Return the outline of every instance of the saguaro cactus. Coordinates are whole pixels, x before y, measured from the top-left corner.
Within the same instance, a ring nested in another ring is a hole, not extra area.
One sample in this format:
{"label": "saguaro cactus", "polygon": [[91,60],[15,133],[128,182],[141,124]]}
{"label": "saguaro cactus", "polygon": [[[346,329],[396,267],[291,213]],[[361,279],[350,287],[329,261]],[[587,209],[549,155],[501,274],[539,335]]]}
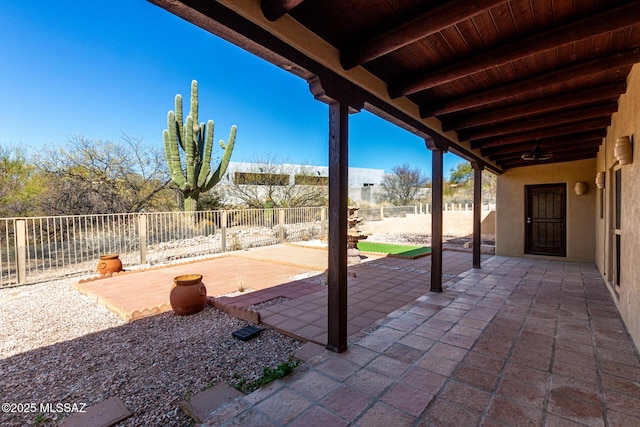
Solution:
{"label": "saguaro cactus", "polygon": [[[226,144],[220,139],[220,147],[225,150],[216,170],[212,174],[210,165],[213,142],[214,124],[212,120],[198,124],[198,86],[197,81],[193,80],[191,86],[190,111],[183,125],[182,102],[182,96],[178,93],[175,98],[175,111],[168,111],[167,124],[168,128],[163,131],[164,146],[166,158],[171,178],[183,193],[184,197],[184,211],[193,211],[197,209],[197,202],[201,192],[207,191],[220,181],[226,171],[233,150],[237,130],[235,124],[231,128],[229,138]],[[179,145],[184,153],[185,166],[183,169]]]}

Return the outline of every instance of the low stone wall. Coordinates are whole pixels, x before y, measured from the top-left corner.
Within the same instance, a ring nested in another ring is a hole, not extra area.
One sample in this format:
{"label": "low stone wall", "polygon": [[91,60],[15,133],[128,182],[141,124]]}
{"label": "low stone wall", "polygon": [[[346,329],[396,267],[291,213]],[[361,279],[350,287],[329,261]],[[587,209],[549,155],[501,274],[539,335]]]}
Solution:
{"label": "low stone wall", "polygon": [[[408,233],[425,234],[431,235],[431,230],[432,218],[431,214],[409,214],[402,218],[386,218],[382,221],[368,221],[361,224],[360,229],[366,233],[375,234],[404,234]],[[443,211],[443,234],[449,236],[454,236],[458,237],[467,236],[473,233],[473,211]],[[495,235],[495,211],[482,211],[481,216],[481,233],[484,235]]]}

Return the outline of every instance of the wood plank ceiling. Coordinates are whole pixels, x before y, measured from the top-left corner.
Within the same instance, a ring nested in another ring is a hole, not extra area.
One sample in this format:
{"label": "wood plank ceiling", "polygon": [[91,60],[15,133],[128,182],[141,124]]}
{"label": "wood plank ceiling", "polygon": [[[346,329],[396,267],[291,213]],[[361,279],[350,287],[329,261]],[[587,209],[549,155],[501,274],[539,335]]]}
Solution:
{"label": "wood plank ceiling", "polygon": [[459,141],[469,141],[472,149],[478,149],[484,158],[504,169],[536,163],[523,160],[520,155],[537,145],[554,156],[545,162],[561,162],[595,157],[617,105],[618,97],[626,91],[625,82],[633,64],[640,61],[640,1],[602,0],[434,0],[428,1],[406,0],[262,0],[261,4],[265,17],[275,20],[286,13],[340,51],[340,60],[345,71],[360,65],[386,83],[391,98],[406,97],[420,107],[421,118],[434,117],[440,120],[444,131],[456,131]]}

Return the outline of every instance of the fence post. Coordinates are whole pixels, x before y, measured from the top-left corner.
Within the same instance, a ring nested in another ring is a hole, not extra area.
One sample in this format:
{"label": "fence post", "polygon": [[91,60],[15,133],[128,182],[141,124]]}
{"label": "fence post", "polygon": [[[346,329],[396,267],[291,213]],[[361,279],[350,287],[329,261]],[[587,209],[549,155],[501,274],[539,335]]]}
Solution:
{"label": "fence post", "polygon": [[280,243],[284,243],[285,239],[284,233],[285,213],[285,212],[283,208],[279,208],[278,211],[278,220],[279,228],[278,226],[279,235],[279,239]]}
{"label": "fence post", "polygon": [[327,228],[326,221],[326,207],[322,207],[321,210],[321,220],[320,218],[321,224],[321,228],[320,237],[321,239],[325,237]]}
{"label": "fence post", "polygon": [[26,219],[16,219],[14,223],[15,229],[15,237],[17,272],[17,284],[26,284]]}
{"label": "fence post", "polygon": [[384,220],[384,208],[382,205],[380,208],[380,220]]}
{"label": "fence post", "polygon": [[228,212],[226,211],[222,211],[221,218],[221,250],[222,252],[226,252],[227,248],[226,240],[227,234],[227,230]]}
{"label": "fence post", "polygon": [[146,214],[140,214],[138,222],[139,234],[140,261],[140,264],[146,264],[147,227],[147,218]]}

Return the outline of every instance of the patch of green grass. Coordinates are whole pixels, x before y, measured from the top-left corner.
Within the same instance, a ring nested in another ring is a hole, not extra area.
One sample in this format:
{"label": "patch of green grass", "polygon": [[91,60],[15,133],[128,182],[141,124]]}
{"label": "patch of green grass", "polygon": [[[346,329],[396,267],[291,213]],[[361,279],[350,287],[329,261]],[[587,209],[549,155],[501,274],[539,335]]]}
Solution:
{"label": "patch of green grass", "polygon": [[430,247],[426,247],[392,244],[361,241],[363,242],[358,242],[358,249],[364,252],[381,253],[406,257],[415,257],[428,254],[431,252]]}

